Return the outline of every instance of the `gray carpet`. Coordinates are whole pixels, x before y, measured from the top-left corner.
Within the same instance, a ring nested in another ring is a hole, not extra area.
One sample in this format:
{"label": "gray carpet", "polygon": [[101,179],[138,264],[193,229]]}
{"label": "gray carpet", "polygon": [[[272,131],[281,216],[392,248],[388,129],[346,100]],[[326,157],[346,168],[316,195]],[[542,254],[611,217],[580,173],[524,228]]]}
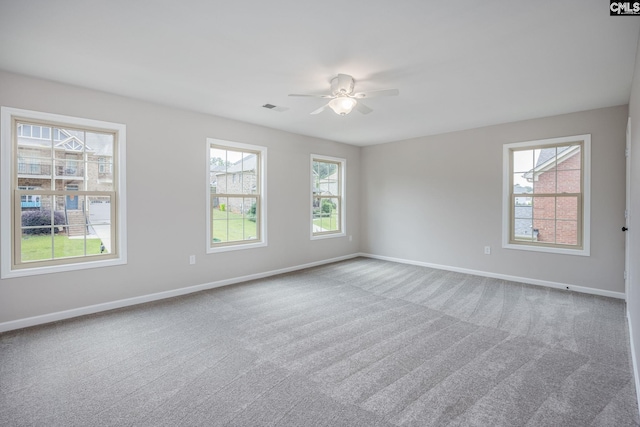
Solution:
{"label": "gray carpet", "polygon": [[443,426],[639,426],[623,301],[377,260],[359,258],[343,262],[139,306],[7,333],[0,335],[0,426]]}

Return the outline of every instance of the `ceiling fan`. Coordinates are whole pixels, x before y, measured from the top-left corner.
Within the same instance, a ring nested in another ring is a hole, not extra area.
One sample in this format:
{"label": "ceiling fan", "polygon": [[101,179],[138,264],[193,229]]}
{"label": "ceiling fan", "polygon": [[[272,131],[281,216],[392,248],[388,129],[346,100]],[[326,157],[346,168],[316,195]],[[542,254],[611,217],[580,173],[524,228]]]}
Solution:
{"label": "ceiling fan", "polygon": [[322,95],[306,94],[291,94],[288,96],[309,97],[315,97],[331,99],[327,104],[309,114],[319,114],[327,108],[331,108],[337,115],[345,115],[350,113],[354,108],[364,115],[374,111],[362,103],[361,99],[385,96],[395,96],[399,94],[399,89],[391,89],[354,93],[355,81],[352,76],[344,74],[339,74],[331,80],[331,94]]}

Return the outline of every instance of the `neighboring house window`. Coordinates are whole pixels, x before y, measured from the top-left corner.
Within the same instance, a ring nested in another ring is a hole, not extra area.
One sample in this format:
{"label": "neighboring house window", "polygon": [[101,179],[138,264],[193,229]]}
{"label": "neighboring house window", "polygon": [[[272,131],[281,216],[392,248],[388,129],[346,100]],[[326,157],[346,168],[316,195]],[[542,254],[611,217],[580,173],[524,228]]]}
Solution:
{"label": "neighboring house window", "polygon": [[344,206],[345,170],[346,160],[337,158],[315,155],[311,155],[311,234],[312,238],[344,236]]}
{"label": "neighboring house window", "polygon": [[[2,107],[2,175],[0,223],[3,236],[2,243],[1,276],[5,278],[122,264],[126,262],[125,186],[124,165],[126,130],[124,125],[80,118]],[[115,167],[117,178],[111,182],[98,181],[100,157]]]}
{"label": "neighboring house window", "polygon": [[[21,207],[25,207],[38,208],[40,207],[40,196],[31,194],[23,194],[21,197]],[[19,186],[18,189],[21,190],[36,190],[38,187],[28,186]]]}
{"label": "neighboring house window", "polygon": [[18,136],[26,137],[31,138],[46,139],[50,139],[50,135],[51,129],[50,127],[24,124],[19,124],[17,131]]}
{"label": "neighboring house window", "polygon": [[509,144],[504,145],[503,160],[504,164],[503,207],[503,247],[508,248],[589,256],[590,249],[590,235],[589,231],[590,215],[590,135],[575,136]]}
{"label": "neighboring house window", "polygon": [[267,148],[258,146],[208,138],[207,143],[207,173],[208,190],[207,195],[207,252],[213,252],[240,249],[266,245],[265,171]]}
{"label": "neighboring house window", "polygon": [[110,157],[99,157],[98,162],[98,172],[101,174],[111,174],[113,169],[112,166]]}

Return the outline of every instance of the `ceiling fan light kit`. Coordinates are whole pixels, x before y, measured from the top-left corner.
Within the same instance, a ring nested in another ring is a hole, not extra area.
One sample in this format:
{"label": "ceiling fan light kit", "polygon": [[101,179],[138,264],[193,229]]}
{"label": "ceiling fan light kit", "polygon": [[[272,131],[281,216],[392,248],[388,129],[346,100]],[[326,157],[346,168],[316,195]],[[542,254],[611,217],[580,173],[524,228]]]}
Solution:
{"label": "ceiling fan light kit", "polygon": [[345,115],[350,113],[358,102],[354,99],[346,96],[341,96],[331,100],[328,105],[336,114],[341,115]]}
{"label": "ceiling fan light kit", "polygon": [[363,114],[367,114],[373,111],[373,110],[357,100],[367,97],[384,96],[395,96],[399,94],[398,89],[391,89],[366,92],[354,93],[355,85],[355,81],[352,76],[344,74],[339,74],[331,80],[331,95],[291,94],[288,96],[316,97],[331,99],[329,103],[310,113],[317,114],[323,111],[328,107],[332,109],[337,115],[348,115],[354,108]]}

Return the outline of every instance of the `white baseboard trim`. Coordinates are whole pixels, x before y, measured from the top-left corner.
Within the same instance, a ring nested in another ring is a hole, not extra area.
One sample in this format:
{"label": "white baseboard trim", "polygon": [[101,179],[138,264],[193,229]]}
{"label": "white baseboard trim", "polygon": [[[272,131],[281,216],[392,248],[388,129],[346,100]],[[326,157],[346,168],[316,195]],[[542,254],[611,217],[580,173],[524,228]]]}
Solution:
{"label": "white baseboard trim", "polygon": [[0,333],[4,332],[58,321],[81,316],[145,303],[179,296],[201,291],[281,274],[354,258],[360,256],[357,253],[348,255],[275,270],[248,275],[166,291],[103,303],[57,312],[21,319],[0,323]]}
{"label": "white baseboard trim", "polygon": [[569,290],[584,293],[620,299],[626,299],[625,293],[597,289],[562,283],[543,280],[522,277],[469,269],[443,265],[384,256],[365,253],[360,253],[359,256],[407,264],[415,265],[444,270],[474,275],[523,283],[565,290]]}
{"label": "white baseboard trim", "polygon": [[635,382],[636,398],[637,398],[638,408],[640,408],[640,380],[638,370],[638,361],[636,356],[634,342],[634,338],[631,319],[629,311],[627,305],[627,319],[628,325],[630,346],[631,350],[632,366]]}

